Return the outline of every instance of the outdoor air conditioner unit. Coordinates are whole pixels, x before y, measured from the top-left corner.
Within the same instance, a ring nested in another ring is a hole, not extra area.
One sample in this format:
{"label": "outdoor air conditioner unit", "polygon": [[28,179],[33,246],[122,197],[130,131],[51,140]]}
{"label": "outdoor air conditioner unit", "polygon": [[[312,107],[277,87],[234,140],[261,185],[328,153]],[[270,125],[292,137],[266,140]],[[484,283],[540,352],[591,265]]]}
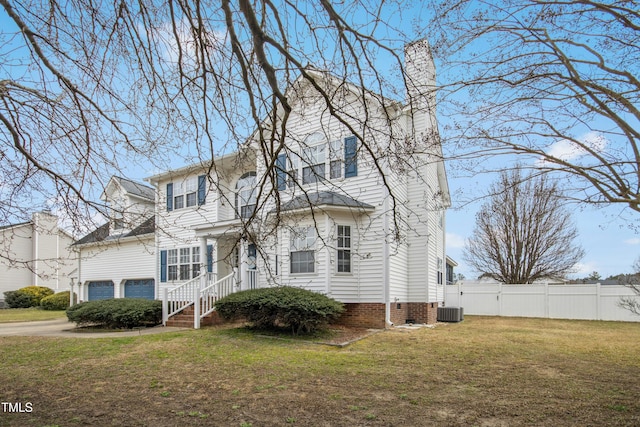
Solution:
{"label": "outdoor air conditioner unit", "polygon": [[464,320],[463,309],[462,307],[438,307],[437,312],[437,321],[446,322],[459,322]]}

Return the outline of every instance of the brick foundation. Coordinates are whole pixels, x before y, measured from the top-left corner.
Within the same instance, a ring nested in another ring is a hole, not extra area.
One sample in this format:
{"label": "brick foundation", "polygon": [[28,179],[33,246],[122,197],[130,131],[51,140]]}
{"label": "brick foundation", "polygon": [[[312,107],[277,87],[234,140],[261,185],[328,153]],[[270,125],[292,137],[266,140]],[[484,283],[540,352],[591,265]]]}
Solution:
{"label": "brick foundation", "polygon": [[[347,326],[381,329],[385,328],[385,303],[345,303],[346,310],[337,323]],[[398,303],[391,303],[390,320],[396,325],[410,322],[418,324],[434,324],[437,320],[437,308],[439,303],[435,302],[431,303]]]}
{"label": "brick foundation", "polygon": [[[385,303],[345,303],[345,311],[336,323],[342,325],[354,327],[381,329],[385,328]],[[407,303],[398,302],[391,303],[390,318],[395,325],[401,325],[409,322],[417,324],[434,324],[437,320],[437,308],[439,303],[435,302],[431,303]],[[168,320],[167,326],[193,327],[193,307],[187,307],[184,311]],[[219,316],[217,312],[213,312],[201,320],[201,326],[215,325],[225,323],[224,319]]]}
{"label": "brick foundation", "polygon": [[[189,328],[193,328],[194,322],[194,311],[193,306],[189,306],[179,313],[173,316],[167,320],[167,326],[184,327]],[[222,324],[227,322],[220,316],[218,312],[215,311],[201,319],[200,324],[202,326],[210,326]]]}

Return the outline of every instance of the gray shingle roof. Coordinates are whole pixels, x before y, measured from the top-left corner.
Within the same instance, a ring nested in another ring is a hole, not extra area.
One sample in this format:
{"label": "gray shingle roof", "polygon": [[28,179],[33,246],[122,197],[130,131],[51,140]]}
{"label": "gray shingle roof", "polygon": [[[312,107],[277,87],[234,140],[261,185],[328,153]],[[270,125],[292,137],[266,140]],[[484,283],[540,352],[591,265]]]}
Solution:
{"label": "gray shingle roof", "polygon": [[117,180],[122,187],[129,193],[136,196],[148,199],[148,200],[155,201],[155,192],[154,188],[148,186],[122,177],[114,176],[113,178]]}
{"label": "gray shingle roof", "polygon": [[155,233],[155,216],[152,216],[130,232],[123,235],[113,236],[109,236],[110,224],[108,223],[104,224],[85,236],[75,242],[74,245],[78,245],[90,243],[94,243],[112,240],[116,240],[120,238],[140,236]]}
{"label": "gray shingle roof", "polygon": [[321,191],[323,192],[308,193],[296,197],[289,201],[282,204],[280,208],[281,211],[288,211],[312,207],[325,206],[332,206],[353,208],[363,210],[370,210],[374,209],[374,206],[358,201],[348,196],[328,191]]}

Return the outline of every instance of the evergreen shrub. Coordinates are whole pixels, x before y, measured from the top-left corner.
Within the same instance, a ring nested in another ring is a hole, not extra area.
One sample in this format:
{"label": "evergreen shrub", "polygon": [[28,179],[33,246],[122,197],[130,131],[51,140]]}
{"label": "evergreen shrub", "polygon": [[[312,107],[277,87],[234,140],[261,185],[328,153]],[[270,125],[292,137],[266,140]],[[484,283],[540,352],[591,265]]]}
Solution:
{"label": "evergreen shrub", "polygon": [[162,319],[162,302],[158,300],[151,300],[131,298],[119,298],[117,299],[110,299],[82,302],[71,307],[66,311],[68,319],[78,325],[90,325],[99,326],[116,329],[129,329],[135,327],[153,326],[161,323]]}
{"label": "evergreen shrub", "polygon": [[338,318],[344,311],[343,304],[324,295],[311,291],[295,287],[284,286],[278,287],[257,289],[238,292],[221,299],[215,303],[216,310],[225,320],[233,320],[244,319],[252,324],[256,329],[289,328],[293,334],[314,332],[324,327]]}
{"label": "evergreen shrub", "polygon": [[47,287],[39,286],[27,286],[14,291],[10,291],[4,292],[5,298],[5,302],[9,308],[21,308],[38,307],[43,298],[54,294],[53,290]]}

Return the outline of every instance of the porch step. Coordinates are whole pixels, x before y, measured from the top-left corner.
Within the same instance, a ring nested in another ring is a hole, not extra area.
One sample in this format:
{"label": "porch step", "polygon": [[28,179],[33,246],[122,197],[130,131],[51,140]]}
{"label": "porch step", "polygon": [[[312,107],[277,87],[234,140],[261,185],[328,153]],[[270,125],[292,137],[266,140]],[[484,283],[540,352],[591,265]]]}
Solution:
{"label": "porch step", "polygon": [[[170,317],[167,321],[166,327],[167,326],[189,328],[193,328],[194,324],[194,311],[192,306],[189,306],[179,313],[175,315]],[[224,323],[223,319],[215,311],[202,318],[200,322],[201,326],[210,326],[219,324]]]}

